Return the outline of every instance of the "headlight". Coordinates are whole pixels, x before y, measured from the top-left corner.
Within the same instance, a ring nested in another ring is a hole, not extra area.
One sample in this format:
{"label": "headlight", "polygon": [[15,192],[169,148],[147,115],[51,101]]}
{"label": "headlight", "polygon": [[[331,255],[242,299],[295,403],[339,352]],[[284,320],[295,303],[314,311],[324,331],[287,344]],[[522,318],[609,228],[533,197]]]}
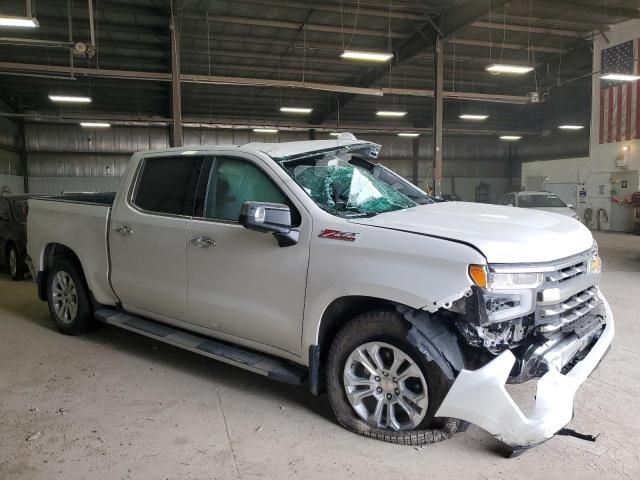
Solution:
{"label": "headlight", "polygon": [[502,290],[525,289],[537,289],[543,282],[543,273],[490,273],[488,279],[488,290]]}
{"label": "headlight", "polygon": [[602,263],[601,259],[597,253],[590,259],[589,264],[589,272],[592,273],[601,273],[602,269]]}
{"label": "headlight", "polygon": [[544,278],[542,273],[488,273],[486,266],[480,265],[470,265],[469,270],[469,274],[471,278],[478,287],[492,291],[497,290],[501,291],[506,290],[537,289],[542,283]]}
{"label": "headlight", "polygon": [[469,268],[469,275],[476,285],[481,289],[479,293],[481,301],[485,308],[487,320],[491,323],[501,322],[526,315],[532,312],[535,306],[535,298],[537,289],[544,282],[544,275],[540,273],[499,273],[489,272],[486,266],[472,264]]}

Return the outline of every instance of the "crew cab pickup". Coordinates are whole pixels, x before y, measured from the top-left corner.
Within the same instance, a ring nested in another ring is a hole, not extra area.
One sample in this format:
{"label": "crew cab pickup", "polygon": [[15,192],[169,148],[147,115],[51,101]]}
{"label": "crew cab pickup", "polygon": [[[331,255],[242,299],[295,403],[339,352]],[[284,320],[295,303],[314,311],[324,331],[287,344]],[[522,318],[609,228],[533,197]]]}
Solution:
{"label": "crew cab pickup", "polygon": [[[174,149],[134,153],[116,194],[88,194],[29,200],[28,255],[41,300],[47,300],[53,320],[63,333],[76,334],[91,328],[99,320],[287,383],[307,383],[315,395],[325,390],[339,423],[354,432],[392,442],[416,445],[446,438],[467,422],[480,426],[514,449],[528,448],[549,439],[572,419],[574,394],[607,352],[615,332],[611,309],[598,287],[601,263],[592,234],[578,221],[551,213],[464,202],[438,202],[376,161],[381,146],[344,134],[336,140]],[[526,416],[505,389],[505,383],[518,383],[538,380],[535,408]]]}

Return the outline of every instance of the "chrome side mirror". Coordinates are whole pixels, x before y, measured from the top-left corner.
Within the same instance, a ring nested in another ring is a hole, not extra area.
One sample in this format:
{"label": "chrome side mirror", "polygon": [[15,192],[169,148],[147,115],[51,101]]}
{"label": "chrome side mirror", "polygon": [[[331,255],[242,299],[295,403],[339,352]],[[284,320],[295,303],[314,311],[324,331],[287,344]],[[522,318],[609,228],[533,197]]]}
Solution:
{"label": "chrome side mirror", "polygon": [[263,233],[272,233],[278,242],[279,246],[283,247],[295,245],[298,242],[299,232],[292,227],[291,214],[289,206],[282,204],[248,201],[242,205],[239,217],[239,223],[247,229]]}

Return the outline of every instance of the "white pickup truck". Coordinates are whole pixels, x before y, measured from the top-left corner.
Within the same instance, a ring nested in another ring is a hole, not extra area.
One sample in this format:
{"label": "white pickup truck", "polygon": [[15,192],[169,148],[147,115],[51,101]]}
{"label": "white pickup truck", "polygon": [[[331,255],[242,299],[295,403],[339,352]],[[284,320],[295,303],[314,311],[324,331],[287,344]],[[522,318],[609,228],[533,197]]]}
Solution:
{"label": "white pickup truck", "polygon": [[[592,234],[579,222],[557,214],[472,203],[438,202],[375,161],[381,146],[345,135],[336,140],[174,149],[133,154],[117,194],[85,194],[29,200],[28,255],[41,300],[47,300],[53,319],[62,333],[77,334],[101,321],[292,384],[308,383],[314,395],[326,390],[339,424],[364,435],[396,443],[419,444],[446,438],[468,422],[478,425],[517,451],[545,442],[572,419],[574,393],[606,354],[614,334],[613,316],[598,287],[601,264]],[[505,383],[519,383],[538,379],[535,409],[526,416],[505,389]]]}

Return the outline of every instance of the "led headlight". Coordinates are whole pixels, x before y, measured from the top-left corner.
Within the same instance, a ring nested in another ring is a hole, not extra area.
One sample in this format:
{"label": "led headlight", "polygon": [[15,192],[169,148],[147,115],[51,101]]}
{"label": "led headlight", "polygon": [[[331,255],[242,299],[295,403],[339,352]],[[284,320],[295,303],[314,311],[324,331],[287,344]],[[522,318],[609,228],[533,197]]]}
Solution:
{"label": "led headlight", "polygon": [[544,281],[543,273],[503,273],[489,272],[485,266],[474,265],[469,268],[470,276],[476,285],[481,289],[479,294],[485,307],[486,317],[489,323],[501,322],[526,315],[532,312],[535,306],[536,291]]}

